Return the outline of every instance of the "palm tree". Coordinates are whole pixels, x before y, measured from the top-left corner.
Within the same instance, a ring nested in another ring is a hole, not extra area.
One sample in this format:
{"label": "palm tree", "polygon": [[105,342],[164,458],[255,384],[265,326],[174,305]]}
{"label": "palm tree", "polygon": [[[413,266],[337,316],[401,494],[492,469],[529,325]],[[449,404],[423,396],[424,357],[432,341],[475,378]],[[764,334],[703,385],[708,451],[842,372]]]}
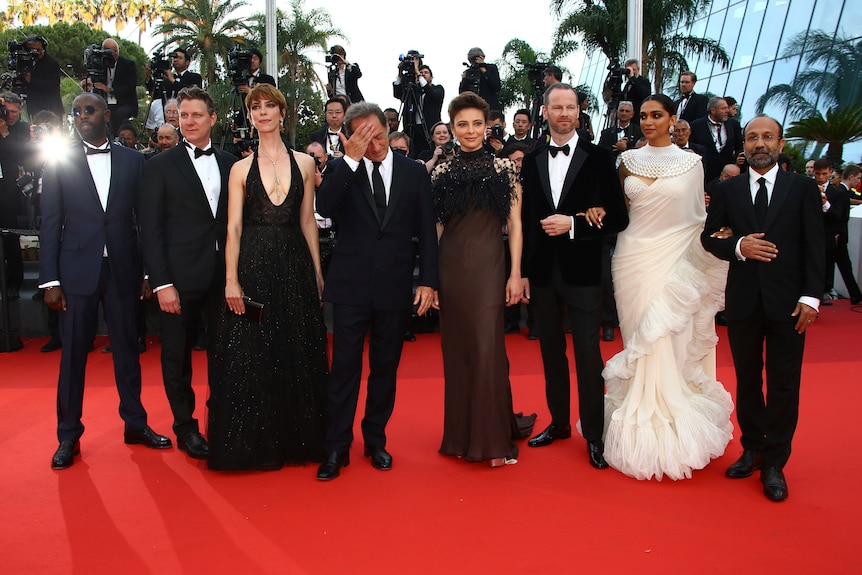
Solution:
{"label": "palm tree", "polygon": [[242,18],[231,18],[230,14],[237,8],[249,4],[244,0],[182,0],[176,6],[166,8],[168,19],[154,28],[154,33],[166,36],[159,49],[172,45],[178,45],[196,51],[200,58],[200,73],[206,80],[208,86],[216,81],[216,71],[218,63],[224,60],[228,51],[237,44],[244,44],[244,34],[249,30]]}
{"label": "palm tree", "polygon": [[526,42],[515,37],[505,45],[501,57],[497,62],[501,77],[502,83],[499,100],[503,109],[516,104],[529,108],[536,90],[530,76],[537,77],[540,87],[542,79],[542,70],[535,67],[528,70],[529,66],[545,62],[550,62],[550,58],[544,52],[536,51]]}
{"label": "palm tree", "polygon": [[826,155],[836,167],[843,163],[843,144],[862,140],[862,104],[857,103],[841,108],[832,108],[827,111],[825,118],[818,113],[812,116],[793,122],[785,134],[787,138],[796,138],[828,144]]}
{"label": "palm tree", "polygon": [[[680,72],[689,68],[686,56],[694,55],[727,68],[730,62],[729,56],[717,41],[678,33],[682,25],[690,22],[707,11],[712,0],[651,0],[644,3],[643,22],[642,71],[645,76],[649,70],[653,70],[654,88],[657,93],[663,91],[666,75],[672,71]],[[552,7],[561,19],[555,35],[555,51],[565,54],[578,47],[578,38],[587,50],[601,50],[609,60],[613,61],[621,58],[626,49],[626,0],[552,0]],[[566,15],[565,10],[573,5],[575,9]]]}
{"label": "palm tree", "polygon": [[862,90],[858,78],[862,70],[862,40],[852,40],[817,30],[799,33],[790,41],[782,54],[784,58],[804,53],[804,61],[808,68],[796,75],[792,83],[771,86],[756,102],[756,110],[760,114],[768,103],[774,100],[784,107],[792,118],[808,118],[819,115],[818,109],[828,109],[838,111],[862,102]]}
{"label": "palm tree", "polygon": [[[304,12],[304,0],[291,0],[289,13],[278,11],[276,27],[279,64],[279,75],[278,84],[287,101],[286,131],[291,144],[295,145],[297,129],[300,119],[311,112],[307,107],[307,102],[321,102],[320,94],[325,94],[325,84],[314,69],[315,61],[322,61],[332,37],[345,38],[344,34],[337,28],[333,27],[329,13],[323,8],[314,8]],[[263,44],[264,32],[264,16],[260,14],[252,18],[257,22],[249,36]],[[309,55],[309,51],[317,51],[319,55],[316,59]]]}

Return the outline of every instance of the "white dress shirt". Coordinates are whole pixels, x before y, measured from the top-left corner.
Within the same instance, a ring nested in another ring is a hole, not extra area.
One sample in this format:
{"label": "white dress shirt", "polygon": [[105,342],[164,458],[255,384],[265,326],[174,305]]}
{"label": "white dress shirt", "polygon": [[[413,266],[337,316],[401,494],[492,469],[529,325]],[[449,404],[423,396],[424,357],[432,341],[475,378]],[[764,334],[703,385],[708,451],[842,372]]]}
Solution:
{"label": "white dress shirt", "polygon": [[[571,139],[561,145],[551,137],[550,145],[558,147],[568,144],[570,148],[569,154],[567,155],[561,152],[552,157],[548,151],[548,165],[550,186],[553,203],[555,208],[558,207],[562,193],[566,175],[569,169],[574,152],[578,142],[579,137],[576,131],[573,131]],[[569,232],[569,238],[573,240],[574,236],[575,223],[574,220],[575,216],[571,214],[571,226]]]}

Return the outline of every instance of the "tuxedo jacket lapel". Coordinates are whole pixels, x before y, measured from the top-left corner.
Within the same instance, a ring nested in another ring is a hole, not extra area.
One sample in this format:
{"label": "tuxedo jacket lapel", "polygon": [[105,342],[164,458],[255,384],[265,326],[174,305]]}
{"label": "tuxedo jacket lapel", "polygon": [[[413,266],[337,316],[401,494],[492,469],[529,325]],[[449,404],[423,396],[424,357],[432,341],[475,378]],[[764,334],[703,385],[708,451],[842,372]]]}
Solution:
{"label": "tuxedo jacket lapel", "polygon": [[[385,227],[390,220],[395,209],[396,205],[402,194],[403,187],[406,183],[403,176],[403,170],[399,169],[398,163],[393,157],[393,171],[392,178],[386,212],[383,221],[381,225],[381,229]],[[376,212],[376,205],[375,207],[375,214]]]}
{"label": "tuxedo jacket lapel", "polygon": [[744,215],[751,229],[761,231],[760,227],[757,222],[756,214],[750,192],[749,185],[749,178],[740,176],[734,180],[736,194],[738,198],[739,207]]}
{"label": "tuxedo jacket lapel", "polygon": [[571,152],[572,154],[570,165],[565,177],[560,199],[560,206],[565,200],[569,191],[572,187],[574,180],[582,167],[588,156],[588,153],[579,146],[575,146]]}
{"label": "tuxedo jacket lapel", "polygon": [[789,183],[786,178],[787,174],[780,169],[776,178],[768,208],[766,220],[763,231],[767,230],[775,220],[787,196]]}
{"label": "tuxedo jacket lapel", "polygon": [[[177,167],[177,171],[187,183],[189,188],[195,195],[205,208],[208,213],[213,213],[207,200],[205,191],[192,162],[182,143],[176,148],[175,160]],[[222,195],[226,195],[227,189],[226,183],[223,187]],[[222,181],[226,177],[222,173]],[[219,167],[221,170],[221,163]]]}
{"label": "tuxedo jacket lapel", "polygon": [[[95,182],[89,168],[89,164],[81,146],[75,146],[76,150],[72,152],[80,158],[74,158],[70,163],[73,171],[78,171],[78,175],[72,178],[72,182],[77,181],[83,182],[100,211],[104,211],[102,207],[98,192],[95,185]],[[112,175],[114,168],[112,159]]]}
{"label": "tuxedo jacket lapel", "polygon": [[[376,205],[374,200],[373,193],[370,183],[368,169],[364,160],[360,160],[360,169],[356,169],[355,177],[359,179],[359,185],[363,195],[371,210],[372,216],[377,222],[379,226],[381,223],[379,219]],[[394,185],[394,176],[393,178],[393,187]]]}
{"label": "tuxedo jacket lapel", "polygon": [[549,155],[546,148],[537,153],[536,158],[536,162],[538,171],[538,175],[540,180],[542,189],[548,203],[553,209],[556,208],[553,199],[551,191],[549,173]]}

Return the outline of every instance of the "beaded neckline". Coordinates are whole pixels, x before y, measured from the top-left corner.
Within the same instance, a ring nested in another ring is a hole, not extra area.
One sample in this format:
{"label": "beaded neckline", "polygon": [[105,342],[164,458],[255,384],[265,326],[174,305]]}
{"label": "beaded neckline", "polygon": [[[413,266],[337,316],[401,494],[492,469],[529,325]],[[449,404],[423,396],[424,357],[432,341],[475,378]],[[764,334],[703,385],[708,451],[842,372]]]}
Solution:
{"label": "beaded neckline", "polygon": [[702,159],[696,153],[683,150],[674,145],[658,147],[648,145],[638,149],[625,151],[621,155],[622,161],[627,169],[631,174],[648,178],[670,177],[680,175],[688,171]]}

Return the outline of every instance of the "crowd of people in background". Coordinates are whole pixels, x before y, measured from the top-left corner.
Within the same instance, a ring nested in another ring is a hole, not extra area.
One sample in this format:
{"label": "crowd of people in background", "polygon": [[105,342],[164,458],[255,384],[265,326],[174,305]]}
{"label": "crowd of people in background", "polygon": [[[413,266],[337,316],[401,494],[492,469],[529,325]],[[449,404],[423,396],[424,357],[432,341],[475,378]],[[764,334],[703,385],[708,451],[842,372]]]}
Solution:
{"label": "crowd of people in background", "polygon": [[[70,111],[76,135],[65,161],[44,152],[49,135],[60,136],[59,69],[43,37],[26,38],[38,55],[26,101],[30,124],[21,118],[24,102],[16,93],[3,93],[0,124],[0,226],[41,231],[39,293],[47,305],[50,338],[41,351],[62,350],[58,398],[58,448],[51,467],[67,468],[79,453],[86,359],[96,333],[98,305],[105,308],[127,442],[167,449],[173,442],[150,429],[140,397],[140,353],[146,350],[147,324],[159,325],[162,371],[178,448],[218,469],[274,469],[294,461],[319,461],[318,480],[333,480],[349,464],[365,337],[370,334],[368,396],[362,427],[365,454],[380,471],[393,468],[385,430],[394,407],[397,368],[405,341],[415,341],[414,321],[427,313],[439,319],[446,384],[442,453],[497,467],[518,462],[517,440],[529,435],[534,420],[515,414],[503,335],[521,333],[540,344],[551,423],[527,444],[538,448],[572,436],[566,333],[571,334],[576,364],[580,427],[593,468],[613,467],[638,479],[684,478],[723,453],[731,435],[729,395],[715,378],[715,333],[711,318],[727,325],[738,379],[737,409],[745,453],[726,473],[740,479],[760,468],[766,496],[776,502],[788,497],[783,469],[794,430],[804,336],[819,307],[839,298],[832,281],[837,266],[854,305],[862,301],[847,247],[850,206],[861,203],[862,167],[813,158],[799,175],[783,153],[783,128],[776,120],[759,115],[742,126],[734,97],[698,94],[693,71],[680,73],[678,100],[654,93],[637,60],[626,60],[627,80],[603,130],[589,118],[589,96],[564,83],[558,66],[544,69],[541,127],[529,108],[517,109],[508,123],[499,102],[500,72],[474,47],[446,120],[441,116],[445,93],[418,52],[407,55],[391,88],[401,111],[365,102],[358,83],[363,74],[342,46],[332,46],[323,124],[293,151],[282,136],[287,106],[274,78],[261,72],[263,54],[252,48],[249,80],[237,87],[248,132],[230,140],[231,154],[214,146],[215,106],[184,47],[171,52],[172,66],[157,83],[148,66],[145,85],[155,95],[138,130],[137,69],[110,37],[101,46],[114,54],[105,82],[85,79]],[[207,440],[195,416],[191,350],[207,350],[210,394]],[[7,300],[19,298],[24,270],[16,234],[5,234]],[[605,367],[598,341],[614,341],[619,333],[626,348]],[[322,302],[333,306],[333,351],[328,363]],[[764,404],[758,365],[766,338],[768,404]],[[777,245],[789,260],[776,261]]]}

